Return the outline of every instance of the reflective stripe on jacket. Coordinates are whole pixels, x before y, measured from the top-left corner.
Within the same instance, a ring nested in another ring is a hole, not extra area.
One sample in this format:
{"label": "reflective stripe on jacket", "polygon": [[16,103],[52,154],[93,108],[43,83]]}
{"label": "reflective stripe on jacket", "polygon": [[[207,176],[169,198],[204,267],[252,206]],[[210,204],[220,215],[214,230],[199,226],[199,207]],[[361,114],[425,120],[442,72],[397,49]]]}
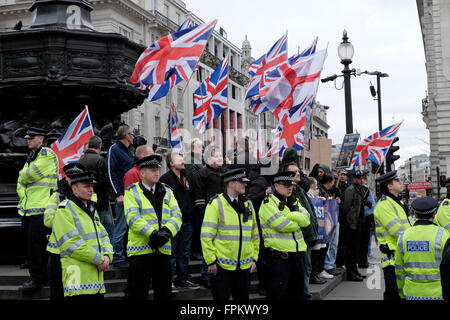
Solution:
{"label": "reflective stripe on jacket", "polygon": [[264,242],[264,247],[273,249],[282,252],[302,252],[306,251],[306,246],[301,229],[310,225],[310,219],[309,214],[306,209],[303,208],[297,200],[299,211],[292,211],[285,205],[282,211],[279,208],[280,199],[270,193],[262,203],[259,212],[259,214]]}
{"label": "reflective stripe on jacket", "polygon": [[435,223],[439,226],[446,229],[446,230],[450,231],[450,199],[444,199],[439,207],[435,217],[434,222]]}
{"label": "reflective stripe on jacket", "polygon": [[17,187],[17,193],[19,197],[18,213],[22,216],[24,215],[28,216],[33,215],[43,214],[51,194],[51,190],[57,189],[57,183],[59,168],[58,158],[54,152],[49,148],[43,147],[39,152],[35,159],[29,163],[25,163],[24,167],[19,172]]}
{"label": "reflective stripe on jacket", "polygon": [[83,294],[91,294],[104,293],[105,291],[103,272],[99,272],[97,266],[104,262],[104,256],[107,255],[112,263],[113,251],[107,232],[100,222],[97,212],[94,212],[94,219],[71,200],[64,200],[59,206],[55,215],[53,223],[53,229],[61,258],[62,273],[64,292],[64,296],[71,296]]}
{"label": "reflective stripe on jacket", "polygon": [[436,299],[442,299],[442,292],[440,270],[441,261],[445,244],[449,238],[449,236],[446,230],[435,225],[430,222],[426,222],[420,220],[411,228],[410,228],[400,235],[396,252],[395,267],[396,278],[400,296],[409,300]]}
{"label": "reflective stripe on jacket", "polygon": [[[149,246],[149,238],[152,232],[159,229],[158,217],[152,205],[137,182],[133,184],[125,190],[124,203],[124,210],[129,228],[127,250],[127,256],[141,255],[156,252]],[[165,226],[169,229],[173,237],[175,237],[182,225],[182,215],[177,202],[170,188],[164,185],[165,191],[162,208],[161,223],[161,227]],[[171,239],[167,243],[158,249],[162,254],[171,255],[172,250],[171,243]]]}
{"label": "reflective stripe on jacket", "polygon": [[382,267],[393,266],[395,265],[395,252],[397,245],[398,238],[402,232],[411,227],[410,223],[403,208],[389,196],[383,196],[378,202],[374,211],[375,224],[376,230],[376,236],[380,245],[386,244],[393,252],[391,256],[389,256],[385,253],[381,253],[381,257]]}
{"label": "reflective stripe on jacket", "polygon": [[238,264],[242,270],[250,268],[252,261],[257,261],[259,250],[259,236],[257,224],[255,220],[255,214],[252,203],[249,199],[244,205],[249,208],[251,213],[245,223],[243,220],[243,214],[238,214],[222,193],[210,202],[206,208],[201,231],[201,243],[206,264],[211,264],[216,261],[223,268],[227,270],[236,270]]}

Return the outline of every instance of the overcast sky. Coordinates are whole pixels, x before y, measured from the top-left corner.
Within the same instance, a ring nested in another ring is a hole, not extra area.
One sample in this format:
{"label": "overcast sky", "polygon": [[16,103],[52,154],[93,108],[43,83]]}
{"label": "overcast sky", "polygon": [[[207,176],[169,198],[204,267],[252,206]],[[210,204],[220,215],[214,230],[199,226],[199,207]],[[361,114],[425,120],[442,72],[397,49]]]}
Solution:
{"label": "overcast sky", "polygon": [[[382,115],[383,127],[405,120],[398,134],[401,158],[397,163],[397,167],[410,157],[418,154],[429,153],[429,134],[421,115],[421,101],[426,95],[427,83],[424,51],[416,2],[411,0],[285,0],[262,0],[254,1],[232,0],[223,1],[213,0],[184,0],[188,10],[194,13],[206,22],[218,18],[216,29],[222,27],[227,31],[228,39],[240,48],[246,34],[252,46],[252,57],[258,58],[269,50],[276,41],[288,30],[288,57],[309,45],[315,37],[319,37],[317,50],[325,49],[328,43],[328,56],[325,62],[321,78],[336,74],[341,74],[343,67],[337,54],[337,47],[342,41],[342,33],[345,28],[348,33],[349,41],[354,45],[355,53],[350,68],[372,71],[377,70],[389,74],[388,78],[381,78]],[[377,101],[373,100],[369,90],[370,80],[376,88],[376,76],[364,75],[351,78],[353,113],[353,129],[361,134],[362,139],[378,131]],[[330,107],[327,120],[330,127],[328,132],[333,144],[341,144],[345,133],[345,109],[344,90],[336,90],[333,82],[319,83],[316,100]],[[342,87],[343,78],[339,77],[336,83],[337,88]]]}

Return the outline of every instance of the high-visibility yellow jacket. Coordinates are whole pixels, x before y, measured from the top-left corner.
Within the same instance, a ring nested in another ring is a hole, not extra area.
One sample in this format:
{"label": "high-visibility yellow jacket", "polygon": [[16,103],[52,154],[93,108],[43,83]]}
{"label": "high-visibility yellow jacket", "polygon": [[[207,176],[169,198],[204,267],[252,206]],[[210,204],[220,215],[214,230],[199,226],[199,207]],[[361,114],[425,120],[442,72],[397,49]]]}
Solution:
{"label": "high-visibility yellow jacket", "polygon": [[[44,224],[48,229],[53,229],[53,223],[55,215],[59,205],[63,200],[67,200],[67,197],[63,195],[61,198],[61,194],[57,191],[52,194],[52,195],[49,199],[49,201],[44,213]],[[49,236],[48,241],[47,247],[47,251],[53,254],[59,254],[59,251],[54,232],[52,231]],[[97,201],[97,195],[94,193],[91,199],[92,203]]]}
{"label": "high-visibility yellow jacket", "polygon": [[[61,259],[63,285],[64,289],[64,296],[70,296],[90,294],[104,293],[105,291],[103,272],[98,271],[98,266],[104,262],[104,256],[107,255],[112,263],[113,251],[107,232],[100,222],[100,219],[95,209],[91,215],[85,211],[72,200],[64,200],[59,205],[53,221],[53,232],[55,235]],[[89,206],[94,205],[89,201]]]}
{"label": "high-visibility yellow jacket", "polygon": [[400,235],[396,252],[395,267],[396,278],[400,297],[410,300],[442,300],[442,292],[440,270],[440,265],[444,248],[449,236],[448,232],[444,229],[424,220],[418,220],[413,227],[408,229]]}
{"label": "high-visibility yellow jacket", "polygon": [[264,242],[264,247],[273,249],[282,252],[302,252],[306,251],[306,244],[303,238],[301,228],[307,227],[310,223],[310,216],[307,210],[303,208],[297,199],[299,211],[293,211],[291,212],[287,205],[280,211],[279,206],[280,200],[272,194],[269,194],[262,203],[259,212],[260,221],[262,230],[262,234]]}
{"label": "high-visibility yellow jacket", "polygon": [[230,203],[226,199],[222,193],[218,196],[213,198],[209,203],[206,208],[201,231],[201,242],[203,254],[206,263],[209,265],[215,262],[224,269],[229,270],[236,270],[238,265],[243,270],[250,268],[253,261],[257,261],[259,250],[259,235],[253,206],[250,200],[246,201],[244,205],[248,209],[250,213],[246,222],[243,221],[243,214],[237,213]]}
{"label": "high-visibility yellow jacket", "polygon": [[381,253],[381,257],[382,267],[393,266],[395,265],[395,252],[397,245],[398,238],[402,232],[403,232],[411,226],[407,216],[403,208],[389,196],[383,195],[381,199],[378,202],[375,208],[374,213],[376,232],[376,236],[380,245],[387,245],[392,252],[392,256],[385,253]]}
{"label": "high-visibility yellow jacket", "polygon": [[29,163],[25,163],[24,167],[19,172],[17,187],[17,193],[19,197],[18,212],[21,216],[26,215],[26,216],[43,214],[51,194],[51,190],[55,190],[57,186],[58,173],[59,169],[58,159],[55,153],[50,148],[42,147],[35,159]]}
{"label": "high-visibility yellow jacket", "polygon": [[446,229],[446,230],[450,231],[450,199],[447,198],[442,201],[441,205],[440,205],[435,217],[434,222],[435,223],[439,226]]}
{"label": "high-visibility yellow jacket", "polygon": [[[138,182],[126,188],[124,199],[124,210],[129,228],[127,250],[127,256],[141,255],[156,252],[149,246],[149,238],[152,232],[160,228],[157,215],[151,203],[144,194]],[[161,183],[165,190],[162,209],[161,222],[161,228],[165,226],[169,229],[173,237],[175,237],[182,225],[182,215],[176,199],[173,194],[171,188]],[[171,243],[171,239],[167,243],[158,249],[162,254],[171,255],[172,250]]]}

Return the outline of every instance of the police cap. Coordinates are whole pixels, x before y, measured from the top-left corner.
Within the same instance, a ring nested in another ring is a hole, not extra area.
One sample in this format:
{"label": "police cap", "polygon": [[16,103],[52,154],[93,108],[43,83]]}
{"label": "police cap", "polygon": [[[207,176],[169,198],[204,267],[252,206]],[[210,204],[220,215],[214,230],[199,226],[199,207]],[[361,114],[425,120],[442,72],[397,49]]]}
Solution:
{"label": "police cap", "polygon": [[231,181],[236,181],[247,182],[251,181],[247,178],[245,168],[235,168],[237,169],[233,169],[226,171],[222,176],[224,184],[225,183]]}
{"label": "police cap", "polygon": [[294,179],[295,173],[296,172],[288,171],[278,171],[273,177],[273,182],[275,183],[288,184],[295,185]]}
{"label": "police cap", "polygon": [[399,177],[397,175],[397,171],[395,170],[393,171],[387,172],[387,173],[382,175],[376,179],[376,182],[380,183],[380,184],[389,182],[395,179],[399,179]]}
{"label": "police cap", "polygon": [[153,168],[157,168],[161,167],[162,157],[161,155],[157,154],[152,154],[154,155],[147,156],[140,159],[135,163],[140,167],[138,168],[146,168],[144,167]]}
{"label": "police cap", "polygon": [[438,201],[432,197],[430,196],[425,196],[427,197],[423,197],[415,199],[411,204],[412,209],[419,215],[426,215],[431,214],[437,209],[438,205]]}
{"label": "police cap", "polygon": [[33,127],[29,127],[27,131],[25,136],[24,137],[25,139],[29,139],[34,137],[37,136],[45,136],[47,131],[45,129],[41,128]]}
{"label": "police cap", "polygon": [[70,178],[73,174],[81,173],[85,171],[85,167],[81,164],[77,162],[73,162],[64,166],[63,169],[64,173]]}

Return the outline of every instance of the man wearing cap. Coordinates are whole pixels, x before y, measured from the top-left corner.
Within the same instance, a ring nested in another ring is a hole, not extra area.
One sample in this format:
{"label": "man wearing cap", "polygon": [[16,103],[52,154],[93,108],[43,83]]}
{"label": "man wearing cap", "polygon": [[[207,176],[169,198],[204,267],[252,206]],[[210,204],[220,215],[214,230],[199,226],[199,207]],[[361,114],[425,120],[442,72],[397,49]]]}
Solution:
{"label": "man wearing cap", "polygon": [[[58,189],[52,193],[45,211],[44,214],[44,224],[48,229],[53,229],[53,223],[56,212],[60,203],[65,200],[71,198],[72,194],[70,177],[75,174],[75,175],[85,171],[84,166],[76,162],[68,164],[63,167],[63,170],[66,176],[65,178],[58,181]],[[54,232],[51,232],[47,246],[47,251],[49,252],[48,267],[48,277],[50,289],[50,300],[64,300],[64,292],[62,280],[62,273],[60,255]]]}
{"label": "man wearing cap", "polygon": [[247,183],[246,171],[244,167],[226,171],[223,176],[223,181],[225,185],[225,192],[211,199],[207,205],[201,231],[201,242],[205,261],[208,266],[208,271],[211,275],[211,287],[213,298],[218,301],[227,301],[231,294],[234,301],[245,301],[249,299],[250,275],[256,268],[259,250],[259,236],[258,229],[255,219],[255,213],[251,202],[244,196]]}
{"label": "man wearing cap", "polygon": [[347,281],[363,281],[363,276],[359,273],[357,263],[360,242],[361,240],[361,231],[364,220],[364,192],[362,188],[363,180],[362,182],[363,172],[359,170],[355,170],[353,174],[353,184],[348,187],[345,191],[343,209],[344,216],[342,219],[342,224],[345,235],[345,265],[347,272]]}
{"label": "man wearing cap", "polygon": [[27,260],[29,268],[30,277],[23,285],[19,287],[19,291],[28,292],[39,290],[46,281],[47,276],[47,272],[46,268],[47,260],[46,248],[47,242],[46,236],[48,232],[45,227],[43,222],[44,212],[52,191],[57,188],[57,182],[59,167],[57,155],[50,148],[44,147],[44,139],[45,131],[40,128],[29,128],[25,137],[27,140],[28,146],[31,151],[23,168],[19,172],[17,188],[19,199],[18,211],[22,217],[22,223],[27,239]]}
{"label": "man wearing cap", "polygon": [[407,216],[407,209],[398,196],[404,187],[397,175],[397,171],[395,170],[379,176],[376,180],[380,184],[380,189],[383,194],[376,206],[374,212],[376,235],[381,253],[381,261],[384,274],[385,285],[384,300],[398,300],[399,296],[398,291],[395,274],[395,252],[400,234],[406,230],[411,226]]}
{"label": "man wearing cap", "polygon": [[446,198],[442,201],[441,205],[440,205],[435,218],[434,223],[441,227],[446,229],[446,230],[450,231],[450,178],[447,178],[444,182],[444,187],[446,187],[447,191],[447,193]]}
{"label": "man wearing cap", "polygon": [[59,204],[53,222],[53,232],[55,236],[61,258],[62,278],[65,298],[78,299],[102,299],[105,292],[104,273],[108,269],[113,256],[113,250],[107,232],[101,223],[95,208],[95,203],[91,201],[94,190],[94,172],[82,172],[69,174],[73,195]]}
{"label": "man wearing cap", "polygon": [[398,245],[395,254],[395,271],[399,293],[400,297],[409,300],[443,300],[441,282],[440,267],[445,245],[449,238],[448,232],[443,228],[436,226],[433,222],[438,204],[437,200],[430,196],[413,200],[411,206],[417,219],[413,227],[406,230],[401,234],[398,240]]}
{"label": "man wearing cap", "polygon": [[304,293],[304,282],[303,261],[306,250],[306,246],[301,229],[307,227],[310,223],[310,218],[309,214],[292,195],[294,184],[294,172],[286,171],[280,171],[273,176],[273,181],[275,190],[273,194],[269,194],[264,200],[260,207],[259,214],[265,251],[264,258],[266,266],[266,283],[267,298],[270,300],[282,300],[289,299],[302,300]]}
{"label": "man wearing cap", "polygon": [[130,259],[130,265],[128,283],[129,294],[127,299],[134,300],[146,300],[148,296],[149,284],[152,279],[155,300],[166,300],[171,299],[172,281],[170,258],[172,253],[171,238],[175,237],[180,229],[182,222],[182,216],[176,199],[170,187],[159,182],[161,162],[162,158],[158,153],[142,158],[137,163],[141,172],[142,179],[128,187],[125,192],[124,203],[126,218],[129,228],[128,235],[127,254]]}

